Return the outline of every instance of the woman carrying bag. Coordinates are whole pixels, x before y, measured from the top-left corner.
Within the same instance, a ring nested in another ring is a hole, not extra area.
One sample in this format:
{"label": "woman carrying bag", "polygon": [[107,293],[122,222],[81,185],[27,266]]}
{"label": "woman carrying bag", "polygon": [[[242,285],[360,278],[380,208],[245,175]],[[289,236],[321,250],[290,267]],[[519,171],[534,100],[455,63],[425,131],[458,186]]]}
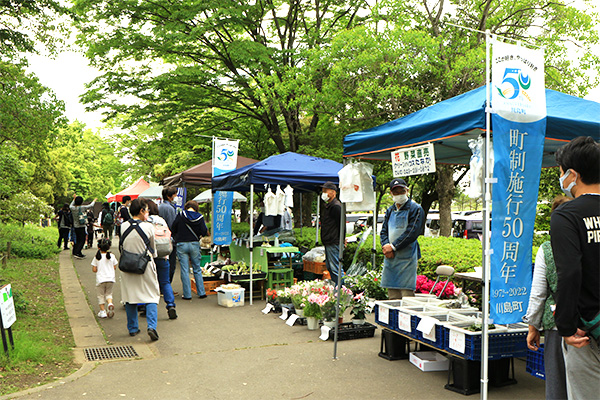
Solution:
{"label": "woman carrying bag", "polygon": [[177,257],[180,262],[180,273],[183,291],[182,298],[190,301],[192,297],[189,270],[190,264],[192,265],[198,297],[201,298],[206,298],[200,263],[201,257],[199,241],[202,236],[206,236],[208,232],[205,222],[202,215],[199,211],[198,202],[191,200],[186,203],[182,212],[178,214],[173,224],[171,232],[176,244]]}
{"label": "woman carrying bag", "polygon": [[[131,202],[130,211],[132,218],[121,225],[121,238],[120,243],[121,257],[119,263],[119,267],[121,275],[121,284],[122,300],[125,304],[127,319],[127,326],[130,336],[135,336],[140,332],[138,322],[137,304],[146,304],[147,333],[153,341],[158,340],[157,325],[157,306],[160,299],[160,293],[155,262],[153,258],[157,257],[155,243],[154,230],[152,224],[147,222],[149,211],[146,199],[139,198]],[[145,270],[141,273],[123,272],[122,264],[127,258],[124,251],[134,255],[149,255]]]}

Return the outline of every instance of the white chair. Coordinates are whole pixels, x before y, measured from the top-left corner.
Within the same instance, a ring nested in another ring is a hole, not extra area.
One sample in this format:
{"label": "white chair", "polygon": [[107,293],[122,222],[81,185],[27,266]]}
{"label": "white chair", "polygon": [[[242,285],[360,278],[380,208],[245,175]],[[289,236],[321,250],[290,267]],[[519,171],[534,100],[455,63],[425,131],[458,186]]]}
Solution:
{"label": "white chair", "polygon": [[432,294],[438,282],[442,276],[446,276],[447,278],[442,290],[440,292],[438,296],[437,294],[437,298],[440,298],[444,292],[449,282],[450,278],[454,273],[454,268],[450,266],[446,265],[441,265],[437,267],[436,272],[437,277],[435,282],[432,288],[428,294]]}

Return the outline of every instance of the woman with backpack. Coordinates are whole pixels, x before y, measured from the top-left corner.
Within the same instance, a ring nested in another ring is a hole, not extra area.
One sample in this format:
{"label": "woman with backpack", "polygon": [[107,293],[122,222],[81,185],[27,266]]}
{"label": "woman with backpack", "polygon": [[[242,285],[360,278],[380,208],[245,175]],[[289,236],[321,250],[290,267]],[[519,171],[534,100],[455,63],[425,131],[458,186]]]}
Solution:
{"label": "woman with backpack", "polygon": [[85,255],[83,255],[82,250],[85,244],[87,219],[87,212],[89,209],[93,209],[96,198],[88,205],[83,205],[83,198],[74,194],[73,200],[69,206],[72,212],[73,218],[73,222],[75,233],[75,242],[72,253],[74,258],[81,259],[85,258]]}
{"label": "woman with backpack", "polygon": [[70,230],[73,223],[71,215],[68,204],[64,204],[61,210],[59,210],[57,218],[58,224],[59,233],[59,237],[57,245],[60,249],[62,241],[64,241],[64,245],[63,249],[68,251],[68,243]]}
{"label": "woman with backpack", "polygon": [[191,289],[191,284],[189,276],[189,270],[190,264],[192,265],[198,297],[201,298],[207,298],[205,291],[200,262],[201,262],[201,257],[199,241],[200,237],[208,235],[208,231],[202,214],[198,212],[199,208],[196,201],[191,200],[186,203],[182,212],[177,215],[172,227],[172,235],[176,244],[177,256],[180,262],[180,273],[183,291],[182,298],[185,300],[191,300],[192,296]]}
{"label": "woman with backpack", "polygon": [[110,208],[110,204],[107,202],[105,202],[101,211],[100,212],[98,219],[101,225],[103,230],[103,234],[104,238],[112,239],[115,220],[114,215],[115,217],[114,211]]}
{"label": "woman with backpack", "polygon": [[170,272],[169,256],[173,249],[171,242],[171,235],[167,224],[165,220],[159,216],[158,206],[152,201],[148,201],[149,216],[148,221],[154,226],[156,249],[158,257],[154,258],[160,290],[166,305],[167,312],[169,319],[176,319],[177,317],[174,293],[170,281],[169,270]]}
{"label": "woman with backpack", "polygon": [[[125,305],[127,317],[127,326],[130,336],[135,336],[140,333],[138,321],[138,304],[146,304],[147,332],[152,341],[160,339],[157,330],[157,306],[160,299],[160,291],[157,276],[156,264],[153,259],[157,257],[154,230],[153,226],[147,222],[149,212],[147,199],[139,198],[131,202],[130,210],[132,218],[122,224],[120,244],[121,255],[119,265],[121,280],[121,297]],[[154,253],[147,263],[145,270],[141,274],[123,271],[124,266],[125,252],[140,255],[147,254],[150,250]]]}

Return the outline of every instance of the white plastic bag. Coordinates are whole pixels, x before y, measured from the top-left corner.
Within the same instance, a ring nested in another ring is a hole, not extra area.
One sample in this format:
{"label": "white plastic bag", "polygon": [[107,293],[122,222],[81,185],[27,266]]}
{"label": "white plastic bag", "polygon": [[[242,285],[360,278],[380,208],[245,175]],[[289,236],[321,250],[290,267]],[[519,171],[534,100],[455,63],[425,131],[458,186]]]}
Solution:
{"label": "white plastic bag", "polygon": [[361,189],[361,184],[360,169],[357,165],[357,163],[350,163],[345,166],[338,172],[339,180],[340,194],[339,198],[341,202],[347,203],[356,202],[361,202],[363,199],[363,193]]}
{"label": "white plastic bag", "polygon": [[359,190],[362,194],[362,200],[357,202],[346,202],[346,211],[354,211],[373,210],[375,206],[375,196],[372,176],[373,168],[372,164],[361,162],[359,163],[354,163],[355,168],[358,172],[360,177]]}

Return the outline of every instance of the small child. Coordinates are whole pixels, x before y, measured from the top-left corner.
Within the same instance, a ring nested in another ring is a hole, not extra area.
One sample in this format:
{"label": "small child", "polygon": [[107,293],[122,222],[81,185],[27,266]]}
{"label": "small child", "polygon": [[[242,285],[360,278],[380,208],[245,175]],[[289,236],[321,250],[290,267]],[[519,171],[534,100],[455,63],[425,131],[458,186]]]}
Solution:
{"label": "small child", "polygon": [[[96,284],[98,301],[100,310],[98,314],[98,318],[112,318],[114,315],[114,306],[112,298],[113,288],[115,280],[115,272],[118,262],[115,256],[109,252],[111,245],[111,240],[107,238],[103,238],[98,241],[98,250],[92,262],[92,271],[96,273]],[[105,308],[106,301],[109,305]]]}

